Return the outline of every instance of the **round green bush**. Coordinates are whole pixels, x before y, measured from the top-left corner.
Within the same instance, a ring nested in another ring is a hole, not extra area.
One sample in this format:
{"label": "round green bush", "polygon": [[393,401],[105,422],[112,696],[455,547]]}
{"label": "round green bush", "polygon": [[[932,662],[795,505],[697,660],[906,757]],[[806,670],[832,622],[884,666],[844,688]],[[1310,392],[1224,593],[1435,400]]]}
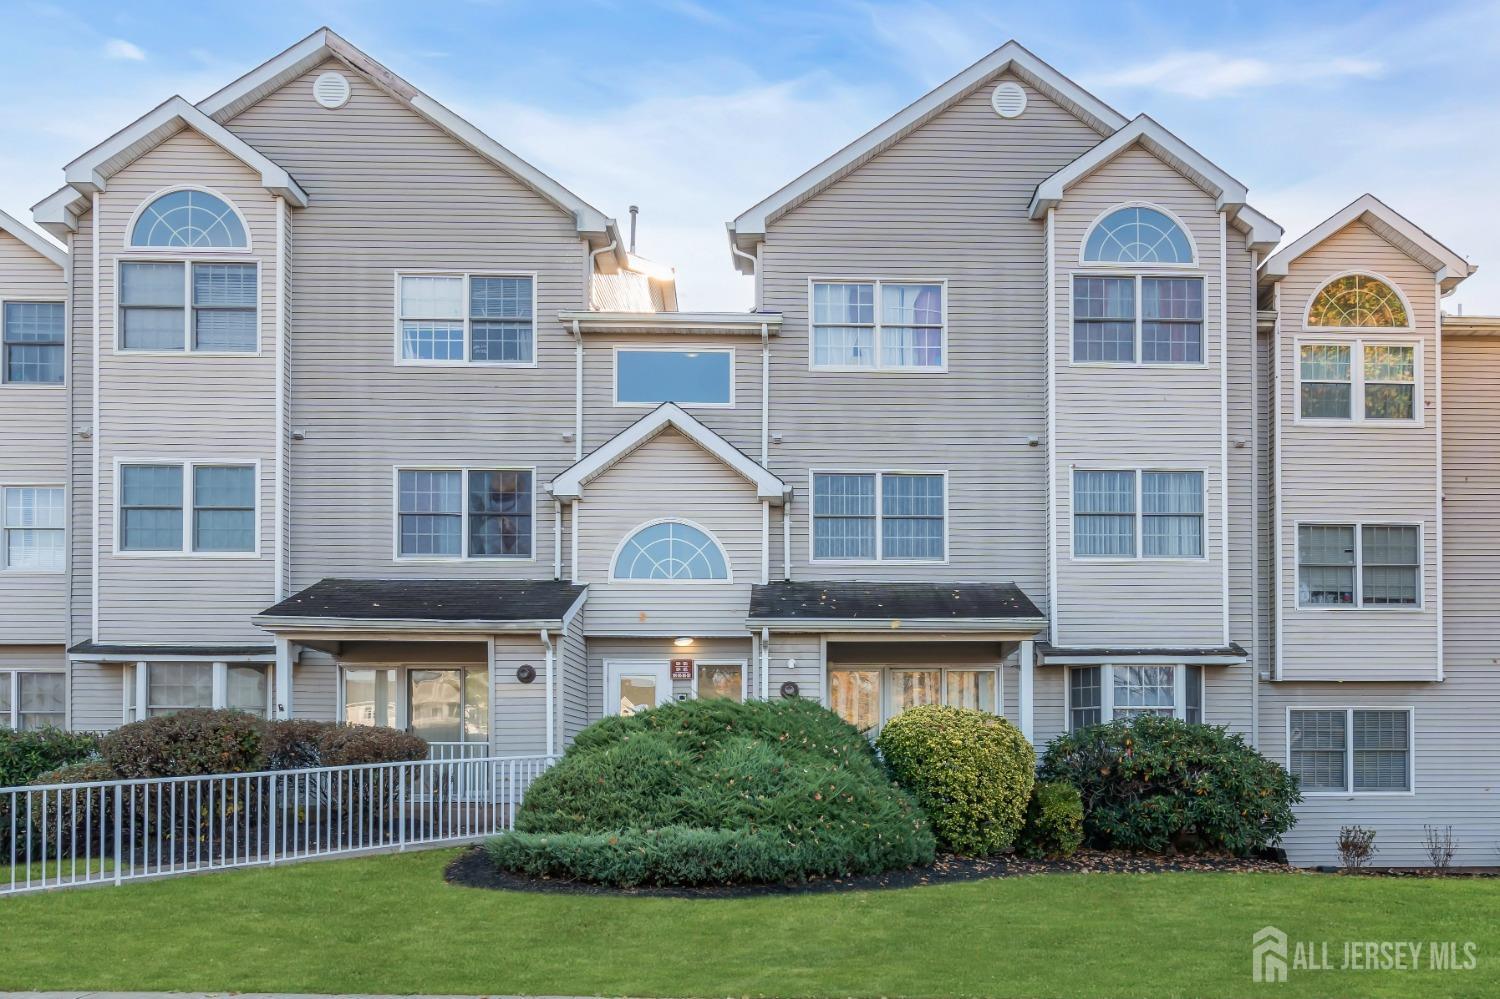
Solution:
{"label": "round green bush", "polygon": [[18,730],[0,729],[0,787],[9,787],[27,784],[40,775],[71,764],[83,762],[98,756],[99,738],[93,734],[68,732],[55,728],[44,728],[39,730]]}
{"label": "round green bush", "polygon": [[1027,807],[1026,817],[1015,848],[1019,854],[1033,859],[1069,857],[1076,852],[1083,840],[1083,806],[1079,790],[1070,783],[1037,781]]}
{"label": "round green bush", "polygon": [[1087,727],[1057,738],[1046,748],[1039,774],[1044,781],[1067,781],[1077,786],[1083,800],[1085,836],[1090,845],[1103,849],[1124,849],[1157,852],[1225,852],[1244,856],[1274,844],[1296,821],[1291,808],[1300,799],[1294,779],[1280,765],[1260,755],[1239,736],[1220,728],[1143,714],[1134,719]]}
{"label": "round green bush", "polygon": [[630,717],[609,717],[581,731],[562,759],[532,784],[517,815],[516,831],[491,839],[486,850],[500,869],[533,876],[584,880],[618,886],[799,882],[813,878],[870,874],[932,862],[936,844],[925,816],[909,796],[886,779],[866,738],[831,712],[806,699],[737,703],[717,698],[671,704]]}
{"label": "round green bush", "polygon": [[928,704],[905,711],[886,723],[876,744],[899,784],[910,790],[931,818],[939,843],[955,853],[982,856],[1009,850],[1021,828],[1035,777],[1035,752],[1017,728],[999,716],[974,710]]}

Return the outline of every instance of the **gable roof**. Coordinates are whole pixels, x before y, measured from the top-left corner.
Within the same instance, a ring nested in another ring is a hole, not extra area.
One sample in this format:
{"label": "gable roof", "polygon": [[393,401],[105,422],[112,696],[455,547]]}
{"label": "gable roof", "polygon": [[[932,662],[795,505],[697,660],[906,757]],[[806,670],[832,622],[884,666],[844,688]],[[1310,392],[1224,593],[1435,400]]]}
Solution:
{"label": "gable roof", "polygon": [[67,251],[43,237],[33,229],[0,209],[0,231],[6,232],[55,264],[60,268],[66,268],[68,256]]}
{"label": "gable roof", "polygon": [[1293,261],[1356,221],[1362,221],[1390,244],[1433,272],[1445,294],[1475,272],[1477,267],[1368,192],[1267,259],[1261,269],[1261,278],[1272,283],[1287,275]]}
{"label": "gable roof", "polygon": [[[865,163],[965,96],[988,78],[1008,70],[1070,111],[1102,135],[1109,135],[1126,125],[1126,118],[1017,43],[1012,39],[744,212],[728,225],[732,248],[748,251],[764,237],[767,223],[821,191]],[[736,254],[734,264],[742,273],[750,273],[751,265]]]}
{"label": "gable roof", "polygon": [[179,96],[174,96],[72,161],[64,169],[66,185],[34,207],[34,217],[39,224],[56,234],[76,229],[77,217],[88,204],[91,194],[107,190],[108,179],[163,142],[187,128],[194,130],[258,173],[265,188],[301,208],[308,203],[307,195],[286,170]]}
{"label": "gable roof", "polygon": [[670,427],[674,428],[755,486],[758,498],[778,505],[783,502],[787,488],[785,482],[736,448],[720,435],[674,404],[664,403],[551,480],[550,491],[555,498],[569,501],[582,498],[585,485]]}
{"label": "gable roof", "polygon": [[573,216],[579,233],[591,237],[591,244],[602,246],[615,243],[614,257],[621,267],[627,264],[626,252],[614,221],[457,114],[425,94],[327,27],[323,27],[200,102],[197,108],[222,124],[274,91],[331,58],[338,59],[373,81],[377,86],[446,133],[512,175],[540,195]]}
{"label": "gable roof", "polygon": [[1246,204],[1247,187],[1146,114],[1141,114],[1039,184],[1030,203],[1029,212],[1031,219],[1041,218],[1063,200],[1069,188],[1089,176],[1121,154],[1138,146],[1164,162],[1215,199],[1216,208],[1235,220],[1244,215],[1241,227],[1251,248],[1268,251],[1281,238],[1281,228]]}

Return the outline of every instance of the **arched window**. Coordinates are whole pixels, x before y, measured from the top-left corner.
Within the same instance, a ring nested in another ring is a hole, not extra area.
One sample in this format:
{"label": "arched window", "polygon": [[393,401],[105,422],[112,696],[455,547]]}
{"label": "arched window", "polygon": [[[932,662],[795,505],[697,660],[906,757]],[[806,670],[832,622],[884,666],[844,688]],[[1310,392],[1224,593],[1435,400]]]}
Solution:
{"label": "arched window", "polygon": [[1163,212],[1147,206],[1130,206],[1115,210],[1096,223],[1087,238],[1083,255],[1083,261],[1094,263],[1148,263],[1189,264],[1194,261],[1193,245],[1182,228]]}
{"label": "arched window", "polygon": [[1315,327],[1354,328],[1405,328],[1409,326],[1407,310],[1401,298],[1391,286],[1382,280],[1364,274],[1354,274],[1336,278],[1324,286],[1314,298],[1308,312],[1307,325]]}
{"label": "arched window", "polygon": [[235,210],[222,198],[204,191],[185,189],[166,193],[156,198],[140,212],[131,233],[131,245],[137,247],[203,248],[243,248],[249,245],[244,225]]}
{"label": "arched window", "polygon": [[702,529],[682,521],[663,521],[646,525],[638,530],[623,543],[616,556],[612,576],[618,580],[681,581],[726,581],[730,578],[727,558],[717,542]]}

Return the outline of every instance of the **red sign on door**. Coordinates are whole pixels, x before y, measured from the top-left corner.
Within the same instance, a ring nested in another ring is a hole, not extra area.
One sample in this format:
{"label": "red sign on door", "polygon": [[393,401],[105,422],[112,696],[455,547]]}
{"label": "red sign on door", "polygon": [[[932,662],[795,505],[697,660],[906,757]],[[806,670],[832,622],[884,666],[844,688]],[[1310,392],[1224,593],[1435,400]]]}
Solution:
{"label": "red sign on door", "polygon": [[676,680],[691,680],[693,677],[693,671],[694,659],[673,659],[670,663],[671,670],[670,671],[671,679]]}

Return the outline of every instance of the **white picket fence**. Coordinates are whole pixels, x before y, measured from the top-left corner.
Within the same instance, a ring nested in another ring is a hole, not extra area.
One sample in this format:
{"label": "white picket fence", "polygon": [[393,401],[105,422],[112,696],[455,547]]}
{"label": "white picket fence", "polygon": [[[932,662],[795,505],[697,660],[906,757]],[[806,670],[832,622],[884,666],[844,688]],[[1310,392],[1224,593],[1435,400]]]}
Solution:
{"label": "white picket fence", "polygon": [[526,789],[558,758],[549,756],[435,760],[234,774],[0,788],[0,895],[91,884],[103,884],[229,868],[278,864],[317,857],[386,851],[476,840],[510,830]]}

